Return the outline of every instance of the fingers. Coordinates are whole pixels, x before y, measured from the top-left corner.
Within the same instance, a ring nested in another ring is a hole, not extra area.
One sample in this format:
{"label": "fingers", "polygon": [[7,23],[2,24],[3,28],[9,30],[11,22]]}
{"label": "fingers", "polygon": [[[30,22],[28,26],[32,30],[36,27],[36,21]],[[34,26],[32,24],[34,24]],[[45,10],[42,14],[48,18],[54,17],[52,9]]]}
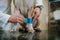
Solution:
{"label": "fingers", "polygon": [[34,15],[35,11],[32,10],[32,12],[31,16],[34,17],[35,13]]}
{"label": "fingers", "polygon": [[24,19],[24,16],[22,14],[18,14],[18,17]]}
{"label": "fingers", "polygon": [[37,21],[36,19],[33,23],[34,28],[35,26],[37,22]]}
{"label": "fingers", "polygon": [[37,16],[35,16],[33,20],[33,23],[37,18]]}
{"label": "fingers", "polygon": [[38,19],[39,16],[38,13],[34,13],[33,22],[37,19]]}
{"label": "fingers", "polygon": [[40,10],[36,8],[33,12],[32,14],[33,22],[37,19],[38,19],[38,18],[40,14]]}
{"label": "fingers", "polygon": [[17,20],[23,21],[23,18],[17,17]]}
{"label": "fingers", "polygon": [[17,23],[22,24],[23,22],[19,20],[17,20]]}
{"label": "fingers", "polygon": [[18,15],[17,20],[18,23],[23,23],[24,20],[24,16],[22,15]]}
{"label": "fingers", "polygon": [[34,17],[34,15],[36,14],[32,13],[32,17]]}

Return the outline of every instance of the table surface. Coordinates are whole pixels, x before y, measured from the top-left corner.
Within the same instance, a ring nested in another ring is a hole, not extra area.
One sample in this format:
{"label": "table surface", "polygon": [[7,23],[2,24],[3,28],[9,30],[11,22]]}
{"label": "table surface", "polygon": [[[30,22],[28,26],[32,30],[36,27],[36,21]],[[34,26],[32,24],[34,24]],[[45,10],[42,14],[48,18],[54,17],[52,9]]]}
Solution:
{"label": "table surface", "polygon": [[60,32],[59,34],[60,31],[56,32],[52,30],[48,31],[47,30],[43,30],[40,32],[28,33],[17,32],[13,32],[3,31],[5,32],[0,31],[0,40],[60,40]]}
{"label": "table surface", "polygon": [[45,29],[44,31],[31,33],[24,33],[18,32],[20,33],[16,32],[7,32],[9,31],[0,32],[0,40],[48,40],[48,33]]}

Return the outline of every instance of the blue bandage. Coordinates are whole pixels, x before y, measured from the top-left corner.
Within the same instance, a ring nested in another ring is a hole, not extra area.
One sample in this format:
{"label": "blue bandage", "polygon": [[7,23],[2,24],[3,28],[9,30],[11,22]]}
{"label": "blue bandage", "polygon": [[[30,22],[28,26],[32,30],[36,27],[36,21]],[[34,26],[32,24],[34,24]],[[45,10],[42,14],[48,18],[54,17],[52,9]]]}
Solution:
{"label": "blue bandage", "polygon": [[24,23],[28,23],[28,18],[25,18],[24,21]]}
{"label": "blue bandage", "polygon": [[28,23],[31,24],[32,22],[32,18],[28,18]]}
{"label": "blue bandage", "polygon": [[24,23],[28,23],[31,24],[32,22],[32,18],[25,18],[24,21]]}

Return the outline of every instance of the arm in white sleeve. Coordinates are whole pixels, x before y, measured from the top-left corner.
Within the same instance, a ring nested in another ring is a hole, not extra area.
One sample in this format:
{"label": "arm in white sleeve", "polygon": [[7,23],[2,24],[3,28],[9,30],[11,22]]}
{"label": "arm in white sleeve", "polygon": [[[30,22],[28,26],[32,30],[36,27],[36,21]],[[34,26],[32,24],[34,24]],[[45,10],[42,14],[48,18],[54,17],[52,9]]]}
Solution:
{"label": "arm in white sleeve", "polygon": [[7,23],[10,16],[11,15],[6,14],[2,14],[4,13],[0,11],[0,25],[1,27]]}
{"label": "arm in white sleeve", "polygon": [[43,1],[41,0],[37,0],[36,5],[37,6],[42,6],[43,8]]}

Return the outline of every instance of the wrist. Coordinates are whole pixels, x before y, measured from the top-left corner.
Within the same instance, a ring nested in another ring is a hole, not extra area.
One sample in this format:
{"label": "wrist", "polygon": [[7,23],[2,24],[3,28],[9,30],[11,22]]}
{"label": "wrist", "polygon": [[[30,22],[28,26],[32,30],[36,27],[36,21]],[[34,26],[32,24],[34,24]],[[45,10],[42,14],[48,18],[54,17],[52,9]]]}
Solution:
{"label": "wrist", "polygon": [[37,6],[34,8],[39,8],[41,11],[41,6]]}
{"label": "wrist", "polygon": [[8,20],[8,22],[11,22],[11,15]]}
{"label": "wrist", "polygon": [[8,20],[8,22],[13,23],[17,23],[17,18],[13,16],[10,16]]}

